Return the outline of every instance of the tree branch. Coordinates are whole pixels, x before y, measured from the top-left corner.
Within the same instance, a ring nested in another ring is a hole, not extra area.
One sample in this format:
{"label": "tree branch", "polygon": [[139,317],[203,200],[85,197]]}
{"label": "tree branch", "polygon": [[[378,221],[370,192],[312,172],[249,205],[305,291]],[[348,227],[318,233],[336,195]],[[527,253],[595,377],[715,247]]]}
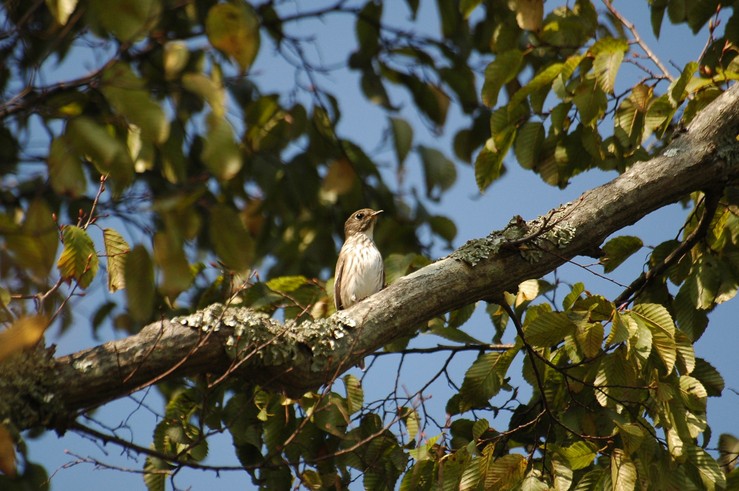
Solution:
{"label": "tree branch", "polygon": [[[524,280],[541,277],[572,258],[602,243],[605,238],[653,211],[698,190],[721,186],[739,176],[739,87],[737,83],[698,114],[689,127],[658,156],[635,165],[615,179],[550,212],[549,230],[512,250],[504,245],[536,230],[542,220],[530,222],[515,221],[505,230],[469,242],[447,257],[402,278],[374,296],[329,318],[295,325],[281,323],[247,309],[216,304],[184,318],[164,319],[145,327],[139,334],[50,361],[55,374],[39,371],[24,379],[15,375],[15,361],[0,367],[0,382],[18,384],[4,396],[20,400],[28,411],[37,411],[36,419],[12,412],[13,402],[0,404],[0,419],[9,418],[20,429],[42,424],[61,428],[80,411],[85,411],[149,385],[164,373],[171,377],[206,373],[224,374],[229,369],[247,385],[257,384],[295,396],[321,386],[334,376],[395,339],[415,334],[417,324],[469,303],[513,290]],[[47,395],[38,395],[41,379]],[[278,336],[280,342],[264,343]]]}

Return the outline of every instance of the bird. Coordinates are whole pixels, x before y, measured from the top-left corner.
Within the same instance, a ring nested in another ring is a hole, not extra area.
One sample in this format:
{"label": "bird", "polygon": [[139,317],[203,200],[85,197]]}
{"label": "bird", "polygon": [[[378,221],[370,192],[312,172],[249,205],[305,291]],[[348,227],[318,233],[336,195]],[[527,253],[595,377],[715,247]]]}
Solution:
{"label": "bird", "polygon": [[376,211],[367,207],[356,211],[346,220],[344,228],[345,238],[337,261],[335,273],[334,297],[336,310],[343,310],[383,289],[385,279],[383,261],[382,256],[373,239],[374,227],[378,216],[383,210]]}

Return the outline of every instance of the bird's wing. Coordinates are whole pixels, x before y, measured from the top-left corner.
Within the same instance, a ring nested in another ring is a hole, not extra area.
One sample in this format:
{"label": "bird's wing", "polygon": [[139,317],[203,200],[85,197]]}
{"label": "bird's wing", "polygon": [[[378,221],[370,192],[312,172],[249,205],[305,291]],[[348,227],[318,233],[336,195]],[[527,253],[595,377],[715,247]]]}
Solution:
{"label": "bird's wing", "polygon": [[341,284],[343,275],[344,263],[345,263],[343,254],[339,254],[339,256],[336,267],[335,272],[334,297],[335,303],[335,307],[337,311],[343,309],[342,301],[340,293],[341,291]]}

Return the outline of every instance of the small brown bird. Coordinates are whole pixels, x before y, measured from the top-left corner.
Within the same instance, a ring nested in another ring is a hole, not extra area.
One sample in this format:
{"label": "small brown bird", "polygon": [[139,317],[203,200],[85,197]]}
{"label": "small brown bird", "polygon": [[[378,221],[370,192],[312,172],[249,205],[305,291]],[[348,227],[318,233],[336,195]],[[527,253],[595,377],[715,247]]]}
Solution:
{"label": "small brown bird", "polygon": [[345,221],[345,241],[339,254],[335,272],[335,286],[334,291],[335,305],[337,310],[345,309],[381,290],[384,285],[384,269],[382,257],[373,240],[373,234],[377,216],[384,210],[375,211],[366,207],[355,212]]}

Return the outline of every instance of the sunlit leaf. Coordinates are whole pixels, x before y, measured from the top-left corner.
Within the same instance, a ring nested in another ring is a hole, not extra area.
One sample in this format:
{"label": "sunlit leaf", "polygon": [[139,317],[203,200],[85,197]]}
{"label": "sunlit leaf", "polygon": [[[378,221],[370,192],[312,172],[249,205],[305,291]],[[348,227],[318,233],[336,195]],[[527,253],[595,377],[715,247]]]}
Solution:
{"label": "sunlit leaf", "polygon": [[513,80],[518,74],[521,68],[523,61],[523,53],[518,50],[512,50],[499,53],[491,63],[486,67],[482,92],[482,102],[489,107],[496,106],[501,88],[507,83]]}
{"label": "sunlit leaf", "polygon": [[611,479],[614,491],[627,491],[636,489],[637,475],[637,471],[636,467],[629,457],[622,449],[614,448],[611,454]]}
{"label": "sunlit leaf", "polygon": [[672,372],[677,356],[677,347],[675,341],[675,326],[669,313],[664,306],[656,304],[637,304],[631,312],[637,316],[637,320],[642,322],[652,331],[654,347],[664,364],[668,374]]}
{"label": "sunlit leaf", "polygon": [[364,393],[359,379],[350,374],[343,376],[343,380],[346,390],[347,407],[350,414],[354,414],[362,408],[364,403]]}
{"label": "sunlit leaf", "polygon": [[218,117],[215,113],[210,113],[207,118],[207,131],[201,157],[209,170],[220,180],[225,181],[232,179],[241,169],[243,165],[243,158],[239,146],[235,140],[233,129],[226,119]]}
{"label": "sunlit leaf", "polygon": [[587,468],[593,463],[597,455],[597,450],[593,444],[583,441],[578,441],[568,446],[560,448],[556,452],[568,462],[571,469],[576,470]]}
{"label": "sunlit leaf", "polygon": [[573,334],[575,330],[576,326],[564,313],[552,312],[540,312],[532,322],[524,324],[524,332],[527,340],[533,347],[549,347],[557,344],[563,340],[565,336]]}
{"label": "sunlit leaf", "polygon": [[486,489],[514,489],[523,479],[527,464],[526,458],[522,454],[513,453],[498,458],[491,464],[485,477],[484,484]]}
{"label": "sunlit leaf", "polygon": [[77,6],[78,0],[45,0],[46,5],[59,25],[66,25],[69,18]]}
{"label": "sunlit leaf", "polygon": [[108,286],[108,290],[114,294],[117,290],[125,288],[125,268],[126,256],[131,249],[125,240],[116,230],[109,228],[103,229],[103,237],[107,260]]}
{"label": "sunlit leaf", "polygon": [[127,147],[124,142],[116,137],[112,127],[102,125],[87,116],[81,116],[71,120],[67,125],[66,134],[66,141],[70,142],[79,153],[89,158],[101,174],[109,175],[119,189],[123,189],[132,182],[134,174],[134,164]]}
{"label": "sunlit leaf", "polygon": [[590,49],[590,54],[594,56],[593,67],[599,86],[605,93],[612,94],[614,90],[616,76],[623,60],[625,53],[628,51],[629,45],[627,40],[604,37],[595,42]]}
{"label": "sunlit leaf", "polygon": [[95,250],[94,243],[85,230],[76,226],[66,225],[62,231],[62,238],[64,247],[57,264],[61,277],[64,281],[76,281],[79,286],[84,289],[88,287],[96,275],[99,267],[99,260]]}
{"label": "sunlit leaf", "polygon": [[211,45],[233,59],[240,67],[242,71],[246,71],[250,67],[257,55],[260,45],[259,20],[253,8],[246,1],[236,3],[220,3],[211,7],[206,18],[205,26],[208,39]]}
{"label": "sunlit leaf", "polygon": [[14,354],[31,347],[38,343],[45,331],[48,325],[48,320],[42,316],[25,316],[16,320],[8,327],[0,332],[0,361],[5,359]]}
{"label": "sunlit leaf", "polygon": [[610,239],[603,247],[604,256],[601,258],[601,262],[604,266],[604,272],[608,273],[612,271],[632,255],[638,251],[643,247],[643,242],[639,237],[631,236],[620,236]]}

